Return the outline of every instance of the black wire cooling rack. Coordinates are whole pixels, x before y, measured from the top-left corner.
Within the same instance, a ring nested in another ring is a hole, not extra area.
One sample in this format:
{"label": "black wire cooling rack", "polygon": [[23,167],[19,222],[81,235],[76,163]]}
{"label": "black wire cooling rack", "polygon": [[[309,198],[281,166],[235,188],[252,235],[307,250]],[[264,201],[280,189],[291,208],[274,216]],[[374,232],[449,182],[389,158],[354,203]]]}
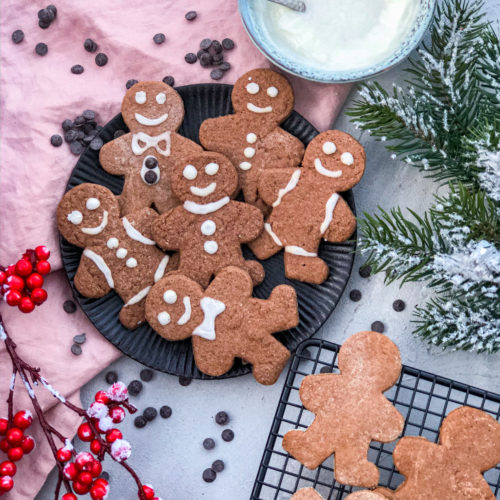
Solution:
{"label": "black wire cooling rack", "polygon": [[[326,500],[340,500],[356,489],[335,482],[333,476],[333,458],[329,458],[318,468],[311,471],[287,454],[282,447],[282,438],[289,430],[308,427],[315,416],[303,408],[299,395],[300,384],[305,376],[327,371],[337,372],[337,356],[340,346],[320,340],[314,339],[302,343],[293,359],[281,397],[254,486],[251,500],[288,500],[297,489],[313,486]],[[405,418],[404,435],[422,436],[437,443],[439,430],[444,417],[455,408],[466,405],[483,410],[500,420],[500,395],[495,394],[409,367],[404,366],[399,381],[386,394]],[[372,442],[368,458],[377,465],[380,471],[380,485],[394,489],[405,479],[395,470],[391,454],[397,442],[386,444]],[[496,497],[500,499],[500,466],[485,473],[485,477]]]}

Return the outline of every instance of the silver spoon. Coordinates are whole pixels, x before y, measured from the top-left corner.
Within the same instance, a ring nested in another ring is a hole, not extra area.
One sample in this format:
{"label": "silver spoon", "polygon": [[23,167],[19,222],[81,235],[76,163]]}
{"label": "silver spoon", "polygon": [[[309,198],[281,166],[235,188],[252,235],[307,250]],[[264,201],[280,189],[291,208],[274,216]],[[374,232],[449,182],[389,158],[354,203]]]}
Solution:
{"label": "silver spoon", "polygon": [[273,2],[284,6],[296,11],[301,12],[305,12],[306,8],[306,6],[304,2],[300,0],[268,0]]}

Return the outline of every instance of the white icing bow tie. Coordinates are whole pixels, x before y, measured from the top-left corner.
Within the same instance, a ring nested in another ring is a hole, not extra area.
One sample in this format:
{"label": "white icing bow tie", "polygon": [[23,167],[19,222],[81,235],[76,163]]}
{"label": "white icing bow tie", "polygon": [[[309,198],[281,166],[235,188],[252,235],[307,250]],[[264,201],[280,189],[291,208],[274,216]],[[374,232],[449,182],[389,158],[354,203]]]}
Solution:
{"label": "white icing bow tie", "polygon": [[[148,148],[154,147],[161,155],[166,156],[170,156],[171,152],[171,144],[170,131],[168,131],[156,136],[150,136],[144,132],[140,132],[133,134],[132,143],[131,147],[134,154],[139,155],[143,154]],[[162,149],[159,144],[165,140],[166,145],[165,149]],[[142,146],[138,143],[142,143],[145,145]]]}
{"label": "white icing bow tie", "polygon": [[208,340],[216,340],[215,321],[218,315],[225,311],[226,307],[224,303],[215,299],[208,297],[201,298],[200,305],[204,315],[203,322],[195,328],[192,334],[199,336]]}

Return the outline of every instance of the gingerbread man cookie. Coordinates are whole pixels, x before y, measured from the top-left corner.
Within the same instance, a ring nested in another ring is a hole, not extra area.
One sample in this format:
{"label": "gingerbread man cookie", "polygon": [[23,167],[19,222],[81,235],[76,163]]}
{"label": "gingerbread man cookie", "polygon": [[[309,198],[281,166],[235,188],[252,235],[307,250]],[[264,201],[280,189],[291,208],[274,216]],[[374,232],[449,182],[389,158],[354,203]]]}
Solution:
{"label": "gingerbread man cookie", "polygon": [[363,490],[352,493],[345,498],[345,500],[384,500],[386,497],[376,491],[364,490]]}
{"label": "gingerbread man cookie", "polygon": [[312,488],[303,488],[301,489],[296,491],[296,493],[292,496],[290,500],[324,500],[322,496]]}
{"label": "gingerbread man cookie", "polygon": [[315,469],[330,455],[335,454],[334,478],[341,484],[366,487],[374,487],[378,484],[379,472],[375,465],[367,461],[368,448],[372,440],[386,443],[394,440],[402,433],[405,419],[385,397],[383,393],[397,381],[401,370],[401,363],[399,351],[394,343],[385,336],[376,332],[364,331],[351,336],[342,346],[338,355],[339,374],[322,374],[306,376],[302,382],[299,393],[302,402],[306,408],[316,414],[315,419],[306,431],[292,430],[283,437],[283,448],[308,468]]}
{"label": "gingerbread man cookie", "polygon": [[294,327],[298,324],[298,309],[295,291],[291,286],[283,285],[274,288],[268,300],[252,298],[253,287],[251,278],[247,272],[239,268],[231,266],[220,271],[205,292],[198,283],[187,277],[177,273],[170,274],[157,283],[152,289],[146,301],[146,316],[149,323],[155,331],[168,340],[181,340],[191,337],[195,362],[198,368],[204,373],[211,376],[220,376],[230,370],[236,357],[242,358],[253,365],[253,375],[259,383],[268,385],[276,382],[291,353],[271,334]]}
{"label": "gingerbread man cookie", "polygon": [[240,267],[248,271],[255,285],[261,283],[264,277],[264,271],[260,263],[252,260],[244,261],[240,245],[253,240],[261,233],[263,226],[262,212],[254,206],[230,199],[237,187],[237,173],[230,161],[219,153],[206,152],[196,155],[187,156],[176,164],[172,172],[172,191],[184,203],[163,215],[153,224],[154,238],[162,248],[170,250],[179,250],[180,254],[179,272],[198,282],[203,288],[207,287],[212,277],[225,267],[232,265]]}
{"label": "gingerbread man cookie", "polygon": [[118,202],[112,192],[103,186],[92,184],[81,184],[66,193],[59,204],[57,211],[57,218],[59,230],[64,238],[72,244],[84,249],[74,280],[75,287],[84,297],[95,298],[102,297],[114,289],[125,303],[120,313],[120,320],[124,326],[130,329],[136,328],[145,318],[144,306],[146,297],[153,284],[162,278],[165,273],[176,268],[170,258],[156,247],[151,235],[151,225],[158,215],[154,210],[147,208],[120,219]]}
{"label": "gingerbread man cookie", "polygon": [[272,207],[272,211],[265,225],[265,230],[259,238],[250,245],[258,259],[267,259],[284,248],[285,275],[289,278],[316,284],[320,284],[328,277],[329,270],[327,265],[317,254],[321,239],[334,243],[347,240],[354,232],[356,225],[355,217],[345,201],[338,193],[349,189],[359,182],[365,170],[365,153],[363,147],[348,134],[338,131],[326,131],[315,137],[307,147],[301,168],[293,169],[269,169],[262,172],[259,182],[259,194],[265,202]]}
{"label": "gingerbread man cookie", "polygon": [[148,81],[135,84],[126,93],[122,103],[122,117],[131,131],[105,144],[100,151],[100,163],[108,173],[125,176],[123,191],[119,197],[121,214],[125,215],[153,205],[161,214],[180,203],[171,192],[170,183],[170,170],[175,160],[186,155],[202,151],[201,147],[192,141],[176,133],[184,118],[184,105],[181,97],[172,87],[162,82]]}
{"label": "gingerbread man cookie", "polygon": [[[383,500],[385,497],[375,492],[367,490],[363,490],[352,493],[345,498],[345,500]],[[324,500],[322,496],[312,488],[302,488],[293,495],[290,500]]]}
{"label": "gingerbread man cookie", "polygon": [[239,185],[243,192],[245,201],[255,205],[264,210],[266,207],[260,199],[257,190],[260,173],[264,168],[293,167],[298,166],[304,153],[304,147],[301,141],[278,126],[292,113],[294,102],[293,89],[285,77],[269,69],[255,69],[245,74],[236,81],[232,94],[232,103],[236,113],[226,116],[208,119],[202,123],[200,130],[200,143],[208,150],[220,152],[227,156],[236,168],[239,176]]}
{"label": "gingerbread man cookie", "polygon": [[394,491],[378,488],[376,492],[382,494],[388,499],[399,500],[495,500],[495,496],[481,473],[500,464],[500,425],[493,417],[482,411],[474,408],[464,406],[454,410],[444,419],[441,427],[439,444],[432,443],[423,437],[404,436],[397,444],[393,453],[394,463],[400,473],[406,476],[406,480]]}

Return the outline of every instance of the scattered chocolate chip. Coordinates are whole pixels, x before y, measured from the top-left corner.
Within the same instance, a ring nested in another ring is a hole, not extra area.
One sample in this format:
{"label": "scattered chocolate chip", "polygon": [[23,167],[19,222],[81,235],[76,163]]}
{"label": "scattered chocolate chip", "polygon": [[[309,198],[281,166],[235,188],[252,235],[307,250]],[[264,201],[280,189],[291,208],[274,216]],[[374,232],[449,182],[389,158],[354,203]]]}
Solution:
{"label": "scattered chocolate chip", "polygon": [[13,43],[18,44],[22,42],[24,38],[24,33],[22,30],[18,29],[13,32],[11,36]]}
{"label": "scattered chocolate chip", "polygon": [[84,148],[82,144],[76,140],[70,143],[70,148],[71,152],[75,155],[79,155],[83,152]]}
{"label": "scattered chocolate chip", "polygon": [[54,16],[53,12],[45,8],[38,11],[38,19],[44,23],[49,24],[51,23],[55,16]]}
{"label": "scattered chocolate chip", "polygon": [[108,62],[108,57],[106,54],[102,53],[98,53],[95,58],[95,62],[97,66],[101,67],[105,66]]}
{"label": "scattered chocolate chip", "polygon": [[133,396],[137,396],[142,391],[143,387],[143,385],[141,381],[137,380],[133,380],[128,386],[128,390],[129,394]]}
{"label": "scattered chocolate chip", "polygon": [[208,52],[204,52],[199,58],[201,66],[203,67],[207,67],[211,65],[212,63],[212,57]]}
{"label": "scattered chocolate chip", "polygon": [[99,137],[94,137],[90,143],[89,145],[90,149],[94,150],[95,151],[99,151],[103,145],[103,140]]}
{"label": "scattered chocolate chip", "polygon": [[156,158],[151,156],[152,157],[148,157],[145,162],[145,166],[149,169],[152,169],[157,167],[158,166],[158,162]]}
{"label": "scattered chocolate chip", "polygon": [[84,47],[87,52],[93,53],[97,51],[98,46],[92,39],[88,38],[84,41]]}
{"label": "scattered chocolate chip", "polygon": [[156,172],[150,170],[146,172],[144,176],[144,180],[149,184],[154,184],[157,180],[158,177]]}
{"label": "scattered chocolate chip", "polygon": [[199,49],[201,50],[198,50],[197,55],[198,60],[203,54],[205,54],[209,53],[208,50],[203,49]]}
{"label": "scattered chocolate chip", "polygon": [[85,135],[86,134],[82,131],[84,130],[79,130],[77,131],[76,140],[81,141]]}
{"label": "scattered chocolate chip", "polygon": [[93,140],[94,136],[90,135],[83,137],[82,141],[85,145],[89,145],[92,140]]}
{"label": "scattered chocolate chip", "polygon": [[215,69],[210,72],[210,77],[214,80],[219,80],[224,76],[224,72],[222,70],[218,69]]}
{"label": "scattered chocolate chip", "polygon": [[362,278],[366,278],[370,277],[371,273],[371,266],[367,265],[364,265],[359,268],[359,274]]}
{"label": "scattered chocolate chip", "polygon": [[231,67],[230,63],[228,62],[223,62],[219,65],[219,69],[224,72],[229,70]]}
{"label": "scattered chocolate chip", "polygon": [[109,481],[110,476],[108,472],[107,471],[103,471],[99,477],[107,481]]}
{"label": "scattered chocolate chip", "polygon": [[86,120],[85,119],[83,116],[84,115],[80,115],[76,117],[74,121],[74,125],[78,127],[84,124]]}
{"label": "scattered chocolate chip", "polygon": [[206,450],[210,450],[214,448],[215,448],[215,441],[211,438],[206,438],[203,442],[203,446]]}
{"label": "scattered chocolate chip", "polygon": [[41,42],[36,45],[35,50],[36,54],[41,55],[39,56],[44,56],[46,55],[48,51],[48,47],[47,44]]}
{"label": "scattered chocolate chip", "polygon": [[165,76],[162,81],[166,84],[171,86],[173,87],[175,83],[175,80],[173,76],[167,75],[169,76]]}
{"label": "scattered chocolate chip", "polygon": [[223,61],[223,54],[221,53],[216,53],[213,57],[213,63],[216,65],[221,64]]}
{"label": "scattered chocolate chip", "polygon": [[214,472],[219,473],[223,471],[225,466],[224,462],[221,460],[215,460],[212,464],[212,466],[211,467]]}
{"label": "scattered chocolate chip", "polygon": [[158,411],[154,408],[152,407],[148,407],[144,410],[143,414],[144,418],[149,422],[153,421],[157,416],[158,415]]}
{"label": "scattered chocolate chip", "polygon": [[42,29],[47,29],[49,28],[51,23],[48,21],[39,20],[38,23],[39,27]]}
{"label": "scattered chocolate chip", "polygon": [[63,139],[60,134],[55,134],[51,136],[50,141],[53,147],[60,147],[63,143]]}
{"label": "scattered chocolate chip", "polygon": [[222,40],[222,47],[226,50],[231,50],[233,49],[235,45],[233,40],[229,38],[226,38]]}
{"label": "scattered chocolate chip", "polygon": [[51,4],[47,6],[46,9],[52,12],[54,20],[57,15],[57,9],[55,5]]}
{"label": "scattered chocolate chip", "polygon": [[211,46],[211,47],[216,54],[221,53],[223,49],[222,45],[221,44],[218,40],[213,40]]}
{"label": "scattered chocolate chip", "polygon": [[82,115],[85,120],[87,121],[91,121],[95,120],[96,116],[96,112],[92,110],[88,109],[84,111],[83,111]]}
{"label": "scattered chocolate chip", "polygon": [[195,11],[190,11],[185,14],[185,19],[189,21],[193,21],[197,16],[197,12]]}
{"label": "scattered chocolate chip", "polygon": [[118,129],[120,130],[116,130],[113,135],[115,139],[125,134],[126,132],[124,130]]}
{"label": "scattered chocolate chip", "polygon": [[221,436],[224,441],[229,442],[233,440],[234,438],[234,432],[230,429],[225,429],[221,434]]}
{"label": "scattered chocolate chip", "polygon": [[161,407],[159,412],[161,417],[165,419],[169,419],[172,414],[172,410],[169,406],[165,405]]}
{"label": "scattered chocolate chip", "polygon": [[165,42],[166,38],[164,34],[162,33],[158,33],[154,35],[153,38],[154,43],[158,44],[162,44]]}
{"label": "scattered chocolate chip", "polygon": [[405,302],[402,300],[398,299],[394,301],[392,305],[393,309],[397,312],[400,312],[404,310],[406,306]]}
{"label": "scattered chocolate chip", "polygon": [[70,314],[75,312],[77,308],[76,304],[74,301],[70,300],[66,300],[63,304],[63,308],[66,313]]}
{"label": "scattered chocolate chip", "polygon": [[137,416],[134,420],[134,426],[137,428],[143,428],[147,425],[147,421],[144,416]]}
{"label": "scattered chocolate chip", "polygon": [[76,140],[77,136],[77,131],[72,129],[69,130],[64,133],[64,139],[65,141],[70,143]]}
{"label": "scattered chocolate chip", "polygon": [[62,128],[64,131],[68,131],[69,130],[73,127],[73,123],[72,120],[68,119],[65,119],[62,123]]}
{"label": "scattered chocolate chip", "polygon": [[383,333],[385,329],[385,328],[384,324],[380,321],[376,321],[371,324],[371,330],[379,333]]}
{"label": "scattered chocolate chip", "polygon": [[76,356],[78,356],[82,354],[82,350],[81,346],[77,344],[73,344],[71,347],[71,352]]}
{"label": "scattered chocolate chip", "polygon": [[228,424],[230,420],[229,415],[224,411],[220,411],[216,414],[215,419],[216,423],[219,425],[224,426]]}
{"label": "scattered chocolate chip", "polygon": [[[148,369],[143,369],[142,371],[141,369],[140,376],[141,380],[145,382],[149,382],[153,379],[154,373],[152,370]],[[147,161],[146,159],[146,163],[147,165]]]}
{"label": "scattered chocolate chip", "polygon": [[187,53],[185,56],[185,61],[190,64],[194,64],[197,60],[197,58],[196,54],[192,53]]}
{"label": "scattered chocolate chip", "polygon": [[126,83],[126,88],[129,89],[139,81],[135,79],[129,79]]}
{"label": "scattered chocolate chip", "polygon": [[204,38],[200,43],[200,49],[207,50],[211,47],[212,43],[212,40],[208,38]]}
{"label": "scattered chocolate chip", "polygon": [[204,470],[202,476],[204,481],[208,483],[209,483],[213,482],[216,478],[216,473],[213,469],[209,468],[208,468]]}
{"label": "scattered chocolate chip", "polygon": [[117,382],[118,380],[118,374],[114,371],[110,371],[106,373],[105,378],[106,382],[111,385]]}
{"label": "scattered chocolate chip", "polygon": [[85,343],[86,341],[86,335],[87,334],[83,333],[73,337],[73,339],[74,343],[80,345]]}
{"label": "scattered chocolate chip", "polygon": [[320,373],[331,373],[333,372],[333,368],[328,366],[322,366],[320,369]]}
{"label": "scattered chocolate chip", "polygon": [[84,71],[84,67],[81,65],[78,64],[71,67],[71,72],[74,74],[82,74]]}
{"label": "scattered chocolate chip", "polygon": [[187,386],[191,384],[192,380],[192,378],[188,377],[180,376],[179,378],[179,382],[181,386]]}
{"label": "scattered chocolate chip", "polygon": [[360,291],[361,290],[354,289],[350,292],[349,296],[352,301],[357,302],[361,300],[362,294]]}

